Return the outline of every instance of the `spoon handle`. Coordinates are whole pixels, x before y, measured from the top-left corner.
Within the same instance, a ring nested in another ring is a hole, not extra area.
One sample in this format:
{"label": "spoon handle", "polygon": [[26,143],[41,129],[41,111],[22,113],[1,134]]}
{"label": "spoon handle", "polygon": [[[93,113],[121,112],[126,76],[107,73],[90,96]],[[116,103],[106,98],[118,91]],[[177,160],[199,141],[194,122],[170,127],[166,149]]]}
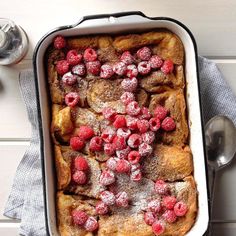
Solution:
{"label": "spoon handle", "polygon": [[209,223],[209,236],[213,236],[212,227],[213,211],[214,202],[215,190],[214,192],[215,188],[215,182],[216,172],[214,168],[213,167],[211,171],[210,186],[210,219],[211,219]]}

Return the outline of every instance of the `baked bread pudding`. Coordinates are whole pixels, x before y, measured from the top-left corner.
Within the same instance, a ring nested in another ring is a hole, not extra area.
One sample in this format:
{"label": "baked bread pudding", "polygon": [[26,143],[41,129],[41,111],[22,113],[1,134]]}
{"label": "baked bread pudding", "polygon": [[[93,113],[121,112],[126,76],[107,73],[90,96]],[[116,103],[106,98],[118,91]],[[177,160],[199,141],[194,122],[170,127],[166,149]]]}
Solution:
{"label": "baked bread pudding", "polygon": [[194,224],[197,213],[197,190],[193,175],[192,153],[189,144],[189,130],[186,111],[184,67],[184,49],[181,41],[176,35],[164,29],[160,29],[155,31],[137,34],[115,35],[98,35],[71,37],[65,38],[61,36],[56,37],[47,52],[47,71],[52,107],[52,119],[51,132],[54,145],[54,155],[57,178],[57,216],[58,230],[61,236],[149,236],[154,235],[171,236],[181,236],[186,234]]}

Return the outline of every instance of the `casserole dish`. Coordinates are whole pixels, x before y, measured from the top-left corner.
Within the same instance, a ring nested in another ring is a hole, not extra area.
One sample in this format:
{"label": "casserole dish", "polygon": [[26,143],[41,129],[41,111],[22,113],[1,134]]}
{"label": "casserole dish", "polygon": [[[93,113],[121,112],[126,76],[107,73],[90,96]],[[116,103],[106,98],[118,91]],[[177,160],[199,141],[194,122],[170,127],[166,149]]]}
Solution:
{"label": "casserole dish", "polygon": [[188,115],[188,119],[190,131],[190,140],[189,144],[193,155],[194,177],[197,184],[198,194],[198,214],[194,225],[187,235],[203,235],[207,228],[209,215],[208,214],[208,201],[206,181],[205,158],[204,151],[203,128],[201,116],[198,78],[197,67],[197,51],[195,42],[192,35],[186,27],[179,22],[172,19],[163,17],[153,18],[146,17],[142,12],[127,12],[108,15],[104,15],[90,16],[82,18],[80,22],[74,25],[61,27],[50,32],[39,42],[35,50],[34,59],[34,69],[36,77],[36,89],[38,105],[38,109],[40,133],[40,141],[44,189],[45,197],[45,210],[47,230],[49,235],[58,235],[56,220],[56,205],[55,201],[56,191],[55,168],[53,158],[53,147],[50,136],[51,116],[51,107],[45,67],[45,52],[55,36],[59,34],[66,37],[71,36],[78,36],[82,35],[107,33],[112,34],[132,32],[138,33],[144,31],[151,30],[155,28],[165,28],[176,34],[181,40],[184,46],[185,52],[185,66],[186,88],[186,98]]}

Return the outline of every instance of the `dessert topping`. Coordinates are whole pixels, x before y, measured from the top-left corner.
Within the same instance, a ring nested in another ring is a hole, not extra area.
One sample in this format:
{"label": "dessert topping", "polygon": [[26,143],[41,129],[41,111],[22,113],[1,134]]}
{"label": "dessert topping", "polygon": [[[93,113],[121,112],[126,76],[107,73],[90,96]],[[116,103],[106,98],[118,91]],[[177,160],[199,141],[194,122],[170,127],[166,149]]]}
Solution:
{"label": "dessert topping", "polygon": [[59,75],[63,75],[69,71],[69,63],[65,60],[59,60],[61,61],[57,61],[56,66],[56,70]]}
{"label": "dessert topping", "polygon": [[78,137],[72,137],[70,140],[70,146],[73,150],[77,151],[81,150],[84,146],[85,145],[83,140],[82,140]]}
{"label": "dessert topping", "polygon": [[74,85],[77,81],[78,76],[74,75],[70,72],[68,72],[62,76],[62,82],[66,85],[70,86]]}
{"label": "dessert topping", "polygon": [[68,52],[66,56],[67,62],[71,65],[76,65],[81,62],[82,58],[82,55],[77,53],[77,51],[75,50],[72,50],[68,51]]}
{"label": "dessert topping", "polygon": [[152,52],[151,52],[150,48],[146,47],[144,47],[140,48],[137,52],[137,54],[138,58],[139,58],[144,61],[148,61],[151,57]]}
{"label": "dessert topping", "polygon": [[77,156],[74,161],[74,165],[77,170],[82,171],[87,171],[89,168],[88,162],[87,161],[84,157],[80,156]]}
{"label": "dessert topping", "polygon": [[166,131],[173,131],[176,127],[175,123],[173,119],[174,118],[168,117],[167,117],[162,121],[161,126],[161,128]]}
{"label": "dessert topping", "polygon": [[100,151],[102,150],[102,146],[103,142],[101,137],[97,136],[94,136],[90,141],[89,145],[89,149],[92,151]]}
{"label": "dessert topping", "polygon": [[105,64],[101,66],[100,77],[106,79],[111,78],[114,73],[112,67],[110,65],[106,64]]}
{"label": "dessert topping", "polygon": [[78,135],[82,140],[86,140],[92,138],[94,136],[94,132],[92,128],[91,127],[86,125],[82,125],[82,127],[81,125],[78,131]]}
{"label": "dessert topping", "polygon": [[102,193],[101,191],[100,197],[102,201],[103,202],[107,205],[110,206],[115,204],[116,197],[115,196],[112,192],[108,191],[103,191]]}
{"label": "dessert topping", "polygon": [[104,170],[100,176],[100,183],[105,186],[109,185],[115,182],[115,177],[114,173],[110,170]]}
{"label": "dessert topping", "polygon": [[54,38],[54,42],[52,43],[54,43],[54,47],[57,49],[61,49],[65,47],[66,45],[66,41],[64,37],[62,36],[57,36]]}
{"label": "dessert topping", "polygon": [[91,48],[86,48],[88,49],[85,49],[83,56],[85,61],[89,62],[96,61],[97,57],[97,54],[95,50]]}

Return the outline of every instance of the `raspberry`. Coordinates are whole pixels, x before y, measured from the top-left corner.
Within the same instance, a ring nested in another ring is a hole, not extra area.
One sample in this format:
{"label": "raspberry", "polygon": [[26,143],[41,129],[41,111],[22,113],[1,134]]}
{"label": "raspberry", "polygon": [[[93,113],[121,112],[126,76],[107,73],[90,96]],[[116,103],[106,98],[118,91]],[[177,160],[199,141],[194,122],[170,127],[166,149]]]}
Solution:
{"label": "raspberry", "polygon": [[147,132],[148,128],[149,130],[149,122],[148,121],[143,119],[144,120],[138,120],[137,123],[137,127],[140,132],[140,133],[144,133]]}
{"label": "raspberry", "polygon": [[134,62],[134,58],[129,51],[124,51],[126,52],[123,52],[120,58],[121,61],[127,65],[132,64]]}
{"label": "raspberry", "polygon": [[107,107],[102,110],[102,115],[103,113],[104,118],[110,121],[114,121],[115,118],[117,114],[115,110],[113,108]]}
{"label": "raspberry", "polygon": [[156,220],[152,225],[152,229],[153,233],[157,236],[160,235],[165,231],[165,227],[163,222],[159,220]]}
{"label": "raspberry", "polygon": [[141,169],[141,165],[138,163],[134,164],[132,164],[131,167],[131,172],[135,172],[136,170],[140,170]]}
{"label": "raspberry", "polygon": [[127,159],[127,157],[129,153],[131,150],[131,149],[128,145],[125,149],[119,150],[116,151],[116,156],[121,159]]}
{"label": "raspberry", "polygon": [[128,142],[128,145],[132,148],[136,148],[142,143],[142,139],[140,135],[136,134],[131,134],[129,138],[127,144]]}
{"label": "raspberry", "polygon": [[77,170],[82,171],[87,171],[89,168],[88,162],[87,161],[84,157],[80,156],[77,156],[74,161],[74,165]]}
{"label": "raspberry", "polygon": [[116,169],[118,158],[117,158],[111,157],[113,158],[109,158],[106,162],[106,167],[111,170],[113,171],[117,170]]}
{"label": "raspberry", "polygon": [[161,210],[161,204],[159,200],[157,199],[150,201],[147,206],[148,210],[154,213],[159,213]]}
{"label": "raspberry", "polygon": [[82,171],[77,170],[72,176],[73,181],[78,184],[81,185],[82,185],[86,184],[87,180],[87,178],[86,174]]}
{"label": "raspberry", "polygon": [[144,215],[144,220],[146,224],[151,226],[154,222],[156,219],[156,217],[153,212],[145,212]]}
{"label": "raspberry", "polygon": [[172,61],[170,60],[165,60],[162,66],[161,65],[161,70],[164,74],[168,74],[172,72],[174,68],[174,65]]}
{"label": "raspberry", "polygon": [[173,210],[166,210],[163,214],[162,216],[164,220],[165,220],[169,223],[174,223],[175,222],[177,218]]}
{"label": "raspberry", "polygon": [[115,137],[116,132],[114,128],[108,127],[102,132],[101,136],[104,141],[104,142],[109,143],[111,143],[112,142],[114,137]]}
{"label": "raspberry", "polygon": [[163,196],[162,202],[163,206],[170,210],[173,209],[177,201],[175,197],[173,196],[165,196],[164,198]]}
{"label": "raspberry", "polygon": [[126,91],[128,92],[132,92],[135,91],[138,85],[138,81],[136,77],[131,77],[133,78],[129,78],[123,79],[123,81],[121,83],[122,88]]}
{"label": "raspberry", "polygon": [[128,161],[127,161],[123,159],[120,159],[117,161],[116,170],[118,173],[128,173],[130,171],[131,167]]}
{"label": "raspberry", "polygon": [[154,187],[156,193],[161,195],[165,195],[169,193],[169,188],[168,184],[164,182],[164,181],[160,179],[161,180],[157,180]]}
{"label": "raspberry", "polygon": [[138,129],[137,128],[137,123],[138,119],[134,117],[128,116],[126,118],[126,123],[128,128],[132,130]]}
{"label": "raspberry", "polygon": [[115,146],[116,151],[117,150],[121,150],[126,148],[127,146],[125,140],[125,138],[120,136],[115,136],[112,142]]}
{"label": "raspberry", "polygon": [[71,107],[72,107],[76,106],[80,99],[79,95],[77,94],[79,93],[73,92],[69,92],[69,93],[65,95],[65,101],[66,105],[70,106]]}
{"label": "raspberry", "polygon": [[109,185],[115,182],[115,176],[113,172],[109,170],[104,170],[100,176],[100,183],[105,186]]}
{"label": "raspberry", "polygon": [[65,60],[61,60],[57,62],[56,65],[56,70],[59,75],[63,75],[69,71],[69,63]]}
{"label": "raspberry", "polygon": [[135,116],[139,114],[141,109],[140,110],[139,104],[135,101],[133,101],[129,103],[126,107],[126,112],[128,115]]}
{"label": "raspberry", "polygon": [[116,73],[116,74],[121,76],[125,74],[127,70],[127,68],[126,64],[122,62],[117,62],[119,63],[114,64],[113,69],[114,73]]}
{"label": "raspberry", "polygon": [[151,57],[152,52],[151,51],[148,47],[144,47],[142,48],[137,51],[137,55],[139,59],[146,61],[150,59]]}
{"label": "raspberry", "polygon": [[176,125],[173,119],[174,118],[168,117],[167,117],[162,121],[161,125],[161,128],[166,131],[173,131],[176,127]]}
{"label": "raspberry", "polygon": [[147,131],[149,132],[144,133],[141,135],[142,139],[143,142],[149,144],[153,143],[153,142],[155,139],[155,133],[151,131]]}
{"label": "raspberry", "polygon": [[155,108],[154,112],[154,116],[161,120],[162,120],[167,116],[168,110],[164,107],[159,105]]}
{"label": "raspberry", "polygon": [[124,115],[117,115],[114,122],[113,121],[113,125],[116,129],[121,128],[126,126],[126,119]]}
{"label": "raspberry", "polygon": [[108,206],[103,202],[101,201],[97,203],[96,206],[96,213],[100,215],[104,215],[108,213],[109,209]]}
{"label": "raspberry", "polygon": [[104,202],[107,206],[108,204],[108,206],[113,205],[115,204],[115,200],[116,200],[115,196],[112,192],[108,191],[103,191],[100,195],[100,197],[103,203]]}
{"label": "raspberry", "polygon": [[125,138],[126,141],[131,134],[131,131],[127,128],[118,128],[117,132],[117,136],[120,136]]}
{"label": "raspberry", "polygon": [[81,62],[82,58],[82,55],[77,53],[77,51],[75,50],[72,50],[68,51],[68,52],[66,56],[67,62],[71,65],[76,65]]}
{"label": "raspberry", "polygon": [[91,48],[87,48],[84,52],[83,56],[85,61],[89,62],[96,61],[97,57],[97,54],[95,50]]}
{"label": "raspberry", "polygon": [[89,149],[92,151],[101,151],[102,149],[102,142],[103,144],[102,138],[98,136],[94,136],[90,141],[89,145]]}
{"label": "raspberry", "polygon": [[94,217],[90,216],[90,218],[89,216],[86,222],[85,221],[84,227],[86,231],[92,232],[98,229],[98,225],[99,226],[97,221]]}
{"label": "raspberry", "polygon": [[142,177],[142,174],[140,169],[138,169],[133,172],[131,172],[130,179],[135,182],[137,182],[141,181]]}
{"label": "raspberry", "polygon": [[63,84],[70,86],[74,85],[77,81],[78,76],[74,75],[70,72],[67,72],[67,73],[63,75],[62,80]]}
{"label": "raspberry", "polygon": [[151,70],[150,64],[148,62],[144,61],[143,61],[139,63],[138,66],[138,72],[142,75],[147,75]]}
{"label": "raspberry", "polygon": [[52,43],[54,43],[54,47],[57,49],[61,49],[65,47],[66,45],[66,41],[64,37],[62,36],[57,36],[54,38],[54,42]]}
{"label": "raspberry", "polygon": [[145,157],[150,155],[151,154],[153,150],[152,146],[150,146],[150,145],[146,143],[142,143],[139,147],[139,152],[141,156],[141,157]]}
{"label": "raspberry", "polygon": [[118,192],[120,193],[116,194],[116,204],[118,207],[122,207],[126,208],[127,207],[129,203],[129,199],[127,193],[125,192]]}
{"label": "raspberry", "polygon": [[85,75],[86,71],[85,65],[81,63],[82,64],[77,64],[76,66],[72,67],[72,72],[77,75],[81,76]]}
{"label": "raspberry", "polygon": [[74,210],[71,212],[71,216],[72,216],[74,224],[79,225],[84,225],[88,218],[87,212],[86,214],[84,211],[78,210],[74,209],[76,210]]}
{"label": "raspberry", "polygon": [[178,216],[183,216],[187,213],[188,209],[187,205],[183,202],[181,201],[180,201],[176,203],[174,207],[174,211],[177,217]]}
{"label": "raspberry", "polygon": [[100,73],[100,69],[101,65],[99,61],[90,61],[92,62],[87,62],[86,65],[87,72],[94,75],[98,75]]}
{"label": "raspberry", "polygon": [[138,69],[137,69],[136,65],[132,64],[127,66],[126,74],[129,78],[136,77],[137,77],[138,73]]}
{"label": "raspberry", "polygon": [[85,145],[83,140],[82,140],[78,137],[72,137],[70,140],[70,146],[73,150],[77,151],[81,150],[84,146]]}
{"label": "raspberry", "polygon": [[156,118],[152,118],[149,120],[150,130],[152,131],[156,131],[160,129],[161,125],[160,119],[159,119],[155,117]]}
{"label": "raspberry", "polygon": [[86,140],[92,138],[94,136],[94,132],[92,128],[86,125],[83,125],[82,127],[81,125],[78,131],[78,135],[82,140]]}
{"label": "raspberry", "polygon": [[151,68],[156,69],[160,68],[162,66],[163,62],[161,58],[157,55],[154,55],[150,58],[149,63],[151,67]]}
{"label": "raspberry", "polygon": [[100,77],[106,79],[111,78],[114,73],[112,67],[109,65],[105,64],[101,66]]}
{"label": "raspberry", "polygon": [[140,163],[139,162],[141,157],[138,151],[131,151],[128,155],[128,161],[132,164]]}
{"label": "raspberry", "polygon": [[122,102],[126,105],[127,105],[131,102],[135,100],[134,94],[130,92],[126,92],[122,94],[120,98]]}
{"label": "raspberry", "polygon": [[139,117],[139,119],[144,119],[149,120],[151,118],[151,114],[148,108],[146,107],[142,107],[141,110]]}
{"label": "raspberry", "polygon": [[104,144],[104,153],[109,156],[112,156],[115,152],[115,148],[114,144],[109,143],[105,143],[107,144]]}

